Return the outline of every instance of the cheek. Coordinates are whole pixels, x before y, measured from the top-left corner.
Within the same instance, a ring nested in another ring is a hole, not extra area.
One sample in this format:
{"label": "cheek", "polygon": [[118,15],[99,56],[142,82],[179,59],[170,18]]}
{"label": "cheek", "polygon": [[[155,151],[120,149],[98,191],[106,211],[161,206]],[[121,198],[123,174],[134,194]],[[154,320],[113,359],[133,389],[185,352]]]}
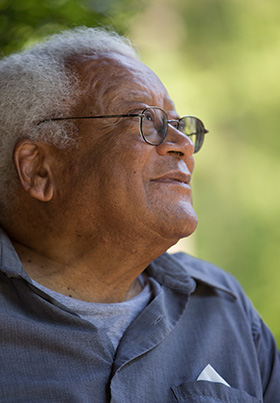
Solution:
{"label": "cheek", "polygon": [[[152,147],[143,142],[138,132],[138,125],[125,125],[125,128],[121,124],[118,130],[108,129],[95,139],[95,130],[90,133],[91,137],[87,136],[82,146],[81,152],[75,158],[75,164],[73,164],[73,168],[79,181],[89,190],[93,186],[92,193],[99,193],[99,196],[107,200],[111,197],[115,205],[117,200],[124,202],[124,198],[132,201],[134,208],[137,201],[137,197],[142,197],[144,192],[145,172],[146,168],[149,164],[150,153],[154,151]],[[100,133],[97,126],[96,130]]]}

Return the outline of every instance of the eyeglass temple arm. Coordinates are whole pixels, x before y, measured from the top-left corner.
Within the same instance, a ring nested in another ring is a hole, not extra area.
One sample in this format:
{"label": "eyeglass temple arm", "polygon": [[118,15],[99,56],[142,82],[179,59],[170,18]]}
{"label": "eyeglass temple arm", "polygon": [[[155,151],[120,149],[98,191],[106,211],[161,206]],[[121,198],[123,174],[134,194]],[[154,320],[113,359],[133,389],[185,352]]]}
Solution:
{"label": "eyeglass temple arm", "polygon": [[45,119],[37,123],[37,125],[41,124],[42,123],[52,121],[71,120],[91,119],[100,118],[109,118],[128,117],[142,117],[145,115],[141,114],[126,114],[122,115],[100,115],[94,116],[76,117],[77,116],[71,117],[63,117],[51,118]]}

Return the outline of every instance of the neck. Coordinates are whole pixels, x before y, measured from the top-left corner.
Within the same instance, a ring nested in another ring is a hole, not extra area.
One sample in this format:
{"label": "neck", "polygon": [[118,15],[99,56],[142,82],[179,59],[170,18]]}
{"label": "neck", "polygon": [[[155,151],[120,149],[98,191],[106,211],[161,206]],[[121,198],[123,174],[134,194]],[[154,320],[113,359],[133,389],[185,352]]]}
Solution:
{"label": "neck", "polygon": [[154,243],[152,251],[142,245],[132,249],[131,245],[121,246],[107,241],[98,242],[87,251],[79,249],[68,248],[57,245],[53,248],[48,245],[41,244],[40,248],[28,246],[14,241],[13,244],[25,269],[31,278],[48,288],[60,293],[82,300],[90,302],[111,303],[124,301],[133,298],[141,291],[141,287],[138,277],[145,269],[149,264],[153,260],[167,249],[163,247],[157,248]]}

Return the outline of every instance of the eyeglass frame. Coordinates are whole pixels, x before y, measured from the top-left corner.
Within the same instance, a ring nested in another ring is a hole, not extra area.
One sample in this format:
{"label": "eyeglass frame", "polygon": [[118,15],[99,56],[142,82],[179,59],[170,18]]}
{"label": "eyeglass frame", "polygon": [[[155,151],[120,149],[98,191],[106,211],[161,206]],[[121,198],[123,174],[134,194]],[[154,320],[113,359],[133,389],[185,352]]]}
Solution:
{"label": "eyeglass frame", "polygon": [[[178,119],[173,119],[169,120],[166,112],[162,108],[155,106],[149,106],[144,109],[141,113],[137,114],[132,114],[110,115],[98,115],[94,116],[76,117],[63,117],[51,118],[45,119],[37,123],[37,126],[43,123],[51,121],[74,120],[88,119],[109,118],[116,118],[135,117],[139,117],[139,131],[142,139],[147,143],[154,146],[157,146],[163,143],[166,137],[168,129],[165,134],[161,141],[157,143],[152,142],[147,139],[143,133],[142,126],[143,119],[145,116],[145,112],[150,109],[157,109],[162,111],[166,115],[167,119],[167,125],[171,123],[176,123],[178,126],[180,121],[186,118],[192,118],[199,122],[203,130],[202,135],[204,135],[209,132],[204,126],[202,121],[196,117],[190,115],[186,115]],[[202,142],[198,149],[193,151],[196,153],[201,149],[203,142]],[[197,133],[193,133],[185,136],[189,137],[193,135],[197,135]],[[172,125],[172,127],[178,130],[178,128]]]}

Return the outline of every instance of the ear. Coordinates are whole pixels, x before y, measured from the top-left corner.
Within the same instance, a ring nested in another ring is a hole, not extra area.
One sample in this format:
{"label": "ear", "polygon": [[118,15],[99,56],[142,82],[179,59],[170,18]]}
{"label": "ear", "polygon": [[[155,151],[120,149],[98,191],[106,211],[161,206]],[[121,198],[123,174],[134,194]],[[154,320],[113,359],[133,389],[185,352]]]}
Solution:
{"label": "ear", "polygon": [[49,147],[47,144],[33,141],[26,139],[19,139],[14,147],[13,158],[14,162],[22,188],[32,197],[38,200],[46,202],[50,201],[53,197],[54,187],[49,155]]}

